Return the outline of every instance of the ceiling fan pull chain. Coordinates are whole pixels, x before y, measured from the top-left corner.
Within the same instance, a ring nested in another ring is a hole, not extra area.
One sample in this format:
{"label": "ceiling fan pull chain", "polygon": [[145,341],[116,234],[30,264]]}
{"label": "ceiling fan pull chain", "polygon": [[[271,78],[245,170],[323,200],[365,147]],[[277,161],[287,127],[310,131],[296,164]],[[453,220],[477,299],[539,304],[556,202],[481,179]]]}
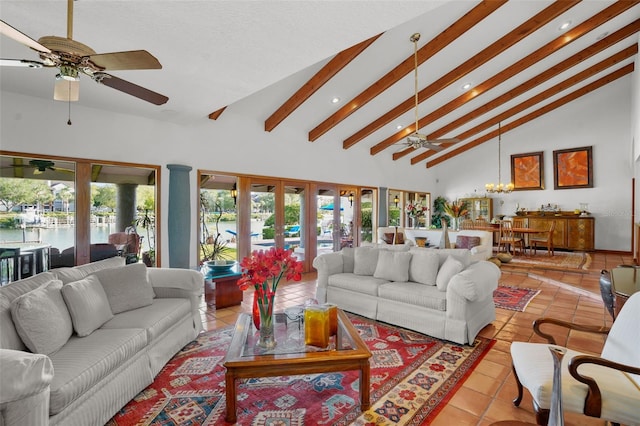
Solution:
{"label": "ceiling fan pull chain", "polygon": [[67,125],[71,126],[72,124],[70,116],[71,114],[71,85],[69,82],[68,87],[69,92],[68,101],[68,118]]}

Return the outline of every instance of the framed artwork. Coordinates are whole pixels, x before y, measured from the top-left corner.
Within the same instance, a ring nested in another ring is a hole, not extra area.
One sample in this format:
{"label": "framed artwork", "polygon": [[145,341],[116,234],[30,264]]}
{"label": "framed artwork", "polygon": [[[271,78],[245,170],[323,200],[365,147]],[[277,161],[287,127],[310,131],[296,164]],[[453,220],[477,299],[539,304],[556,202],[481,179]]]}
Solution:
{"label": "framed artwork", "polygon": [[592,146],[560,150],[554,151],[554,189],[593,188],[593,182]]}
{"label": "framed artwork", "polygon": [[532,152],[534,153],[515,154],[511,155],[511,181],[514,185],[514,190],[539,190],[544,189],[543,156],[543,152]]}

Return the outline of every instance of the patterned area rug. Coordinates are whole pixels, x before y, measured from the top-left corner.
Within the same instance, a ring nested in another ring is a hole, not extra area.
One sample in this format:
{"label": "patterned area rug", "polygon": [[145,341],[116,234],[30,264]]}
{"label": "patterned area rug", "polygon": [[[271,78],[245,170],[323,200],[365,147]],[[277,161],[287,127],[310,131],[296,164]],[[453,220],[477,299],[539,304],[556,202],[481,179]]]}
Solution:
{"label": "patterned area rug", "polygon": [[523,312],[532,299],[540,292],[540,290],[536,290],[524,288],[508,286],[499,286],[494,292],[494,302],[496,307],[499,308],[516,311]]}
{"label": "patterned area rug", "polygon": [[555,251],[554,256],[549,256],[544,252],[538,251],[537,255],[529,256],[524,256],[518,255],[513,257],[512,261],[502,266],[511,267],[538,268],[543,269],[566,270],[573,270],[585,272],[589,267],[591,263],[591,257],[588,253],[574,252],[561,252]]}
{"label": "patterned area rug", "polygon": [[[395,327],[350,315],[352,321],[373,354],[370,361],[371,373],[371,409],[364,413],[359,411],[358,372],[348,372],[249,379],[239,382],[237,401],[239,425],[265,426],[270,425],[296,426],[309,425],[392,425],[420,425],[435,417],[496,341],[478,338],[473,346],[454,344]],[[202,333],[198,339],[188,345],[165,366],[152,385],[143,391],[110,420],[107,426],[141,425],[186,426],[227,424],[224,419],[225,415],[224,368],[221,364],[232,336],[232,328]]]}

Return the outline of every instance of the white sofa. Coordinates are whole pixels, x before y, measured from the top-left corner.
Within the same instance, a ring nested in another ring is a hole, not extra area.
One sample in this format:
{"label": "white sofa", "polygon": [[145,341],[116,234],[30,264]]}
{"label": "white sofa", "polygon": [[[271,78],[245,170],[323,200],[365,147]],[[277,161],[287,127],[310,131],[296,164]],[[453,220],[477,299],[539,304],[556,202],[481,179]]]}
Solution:
{"label": "white sofa", "polygon": [[203,275],[197,271],[177,269],[147,268],[142,264],[124,265],[124,257],[117,257],[72,268],[60,268],[0,287],[0,426],[74,425],[85,426],[91,425],[102,426],[128,402],[153,381],[164,365],[203,329],[199,310],[204,288]]}
{"label": "white sofa", "polygon": [[478,332],[496,318],[492,292],[497,288],[501,270],[491,262],[483,261],[472,262],[470,250],[464,249],[434,249],[414,247],[410,249],[407,245],[391,246],[379,245],[375,247],[344,248],[339,252],[322,254],[314,259],[313,266],[318,270],[316,296],[320,303],[332,303],[349,312],[403,327],[435,337],[463,344],[472,344]]}

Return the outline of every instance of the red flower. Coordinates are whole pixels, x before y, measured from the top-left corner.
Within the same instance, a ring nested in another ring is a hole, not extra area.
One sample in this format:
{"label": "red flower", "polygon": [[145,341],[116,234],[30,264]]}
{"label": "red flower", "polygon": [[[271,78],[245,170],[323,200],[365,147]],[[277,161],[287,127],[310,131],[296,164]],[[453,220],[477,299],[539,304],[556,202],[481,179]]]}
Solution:
{"label": "red flower", "polygon": [[250,256],[243,258],[240,264],[243,271],[242,277],[238,281],[238,285],[241,290],[247,290],[251,284],[258,293],[260,298],[268,297],[274,295],[280,281],[283,276],[288,280],[300,281],[302,277],[303,264],[294,257],[292,250],[288,250],[273,247],[268,250],[256,250]]}

